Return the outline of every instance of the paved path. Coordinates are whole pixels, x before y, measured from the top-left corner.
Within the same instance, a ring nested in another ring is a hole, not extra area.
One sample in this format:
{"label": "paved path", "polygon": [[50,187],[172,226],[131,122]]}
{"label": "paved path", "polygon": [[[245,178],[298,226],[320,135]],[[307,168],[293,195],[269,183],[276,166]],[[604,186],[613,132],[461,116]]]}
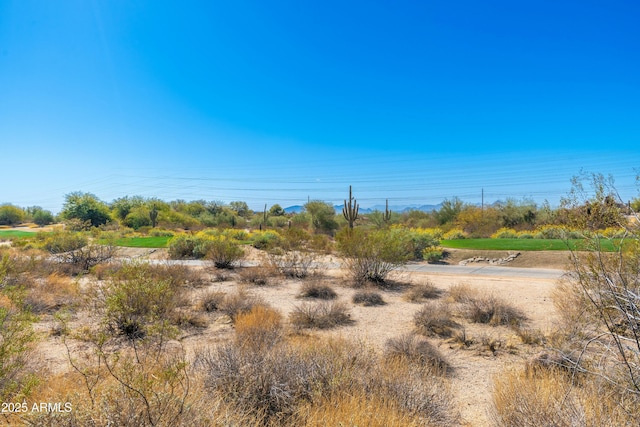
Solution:
{"label": "paved path", "polygon": [[[544,279],[558,279],[566,273],[564,270],[535,268],[527,268],[481,265],[466,266],[458,265],[442,265],[423,263],[410,263],[400,269],[400,271],[458,275],[481,276],[514,277],[522,277]],[[163,263],[189,265],[192,266],[202,266],[211,265],[207,261],[197,260],[153,260],[150,262],[159,264]],[[318,267],[326,269],[335,269],[340,267],[339,263],[332,262],[330,263],[322,263]],[[241,262],[242,266],[246,267],[259,265],[257,262]]]}
{"label": "paved path", "polygon": [[462,275],[483,276],[518,277],[522,277],[546,279],[557,279],[566,274],[564,270],[536,268],[524,268],[486,265],[468,265],[464,266],[460,265],[441,265],[421,263],[410,263],[403,268],[402,271],[433,273]]}

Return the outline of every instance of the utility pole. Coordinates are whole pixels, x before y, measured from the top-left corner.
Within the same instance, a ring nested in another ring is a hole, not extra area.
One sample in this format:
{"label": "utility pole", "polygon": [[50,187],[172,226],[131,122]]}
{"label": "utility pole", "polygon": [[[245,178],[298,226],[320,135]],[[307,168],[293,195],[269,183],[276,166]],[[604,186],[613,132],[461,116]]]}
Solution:
{"label": "utility pole", "polygon": [[483,217],[484,205],[484,190],[482,187],[481,194],[481,217]]}

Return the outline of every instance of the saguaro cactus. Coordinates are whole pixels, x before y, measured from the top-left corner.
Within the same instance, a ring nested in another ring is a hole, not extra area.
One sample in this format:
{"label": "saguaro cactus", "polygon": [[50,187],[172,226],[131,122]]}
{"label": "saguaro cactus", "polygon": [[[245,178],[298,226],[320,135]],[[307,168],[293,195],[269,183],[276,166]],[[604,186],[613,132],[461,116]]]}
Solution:
{"label": "saguaro cactus", "polygon": [[344,202],[343,211],[343,215],[348,222],[350,229],[353,229],[353,225],[358,217],[359,206],[355,200],[352,195],[352,188],[350,185],[349,190],[349,200],[348,204],[346,199]]}
{"label": "saguaro cactus", "polygon": [[386,203],[385,212],[383,215],[383,218],[384,222],[389,222],[391,217],[391,211],[389,210],[388,199],[386,199]]}

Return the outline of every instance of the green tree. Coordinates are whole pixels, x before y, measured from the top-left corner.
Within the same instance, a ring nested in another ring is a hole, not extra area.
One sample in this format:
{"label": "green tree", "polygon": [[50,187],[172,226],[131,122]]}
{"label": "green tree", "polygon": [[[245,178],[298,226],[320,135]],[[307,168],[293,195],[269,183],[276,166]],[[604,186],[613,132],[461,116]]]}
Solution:
{"label": "green tree", "polygon": [[22,209],[11,204],[4,204],[0,206],[0,225],[12,225],[20,223],[24,220],[25,213]]}
{"label": "green tree", "polygon": [[55,221],[53,214],[50,211],[46,210],[39,206],[32,206],[25,209],[26,217],[31,221],[35,223],[40,226],[51,224]]}
{"label": "green tree", "polygon": [[230,209],[234,211],[237,215],[244,218],[248,218],[248,217],[251,213],[251,211],[248,206],[246,202],[242,201],[232,201],[229,205]]}
{"label": "green tree", "polygon": [[87,222],[90,226],[95,227],[105,224],[111,220],[111,218],[108,206],[94,195],[90,193],[76,192],[66,194],[61,216],[67,220],[76,219],[83,222]]}
{"label": "green tree", "polygon": [[286,213],[282,207],[278,204],[274,204],[269,210],[269,216],[284,216]]}
{"label": "green tree", "polygon": [[457,218],[457,217],[464,207],[464,203],[457,197],[450,199],[445,199],[442,203],[441,207],[435,214],[439,224],[442,225],[449,223],[453,223]]}
{"label": "green tree", "polygon": [[305,211],[311,216],[311,225],[314,231],[327,234],[330,234],[339,227],[335,217],[335,210],[332,204],[318,200],[314,200],[305,204],[304,207]]}

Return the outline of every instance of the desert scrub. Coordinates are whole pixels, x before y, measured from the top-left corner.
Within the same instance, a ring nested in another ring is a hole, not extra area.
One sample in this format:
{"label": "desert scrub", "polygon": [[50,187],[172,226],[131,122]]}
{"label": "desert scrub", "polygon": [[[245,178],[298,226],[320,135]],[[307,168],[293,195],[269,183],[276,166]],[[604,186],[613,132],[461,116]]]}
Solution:
{"label": "desert scrub", "polygon": [[312,236],[303,229],[295,227],[287,229],[282,232],[279,240],[270,243],[266,249],[270,266],[278,271],[286,277],[295,278],[304,278],[312,274],[315,268],[315,262],[317,255],[313,246]]}
{"label": "desert scrub", "polygon": [[259,266],[249,267],[244,267],[239,270],[239,280],[244,283],[252,284],[258,286],[263,286],[268,285],[273,277],[278,275],[278,272],[269,265],[266,266],[260,265]]}
{"label": "desert scrub", "polygon": [[513,369],[504,371],[495,376],[492,396],[493,406],[492,417],[496,426],[622,426],[633,426],[638,424],[636,415],[640,409],[638,400],[623,400],[607,386],[604,381],[583,382],[579,387],[575,385],[571,377],[556,370],[543,370],[533,374],[524,369]]}
{"label": "desert scrub", "polygon": [[310,281],[306,281],[302,283],[300,291],[301,292],[297,295],[301,298],[309,298],[327,300],[332,300],[337,298],[337,294],[331,286],[322,283],[316,280],[312,280]]}
{"label": "desert scrub", "polygon": [[207,260],[211,261],[216,268],[224,269],[225,268],[233,268],[244,256],[244,251],[236,241],[230,238],[222,236],[210,238],[207,242],[207,249],[205,257]]}
{"label": "desert scrub", "polygon": [[421,309],[414,315],[414,323],[416,332],[423,335],[428,336],[450,337],[459,326],[453,319],[453,315],[449,305],[439,301],[429,301],[423,305]]}
{"label": "desert scrub", "polygon": [[249,236],[249,240],[252,246],[257,249],[265,249],[272,246],[276,245],[280,241],[281,237],[279,233],[273,230],[267,230],[265,231],[253,231]]}
{"label": "desert scrub", "polygon": [[413,255],[413,244],[405,230],[399,229],[366,232],[358,228],[341,230],[336,237],[337,245],[344,259],[344,266],[355,286],[362,286],[368,282],[384,286],[388,274],[406,263]]}
{"label": "desert scrub", "polygon": [[[231,342],[200,352],[196,359],[196,365],[206,376],[205,384],[213,401],[220,402],[220,412],[227,415],[227,424],[273,426],[299,425],[304,426],[336,425],[399,426],[435,425],[442,426],[455,425],[458,418],[443,379],[422,373],[420,369],[408,367],[405,363],[395,362],[381,363],[375,353],[361,345],[339,340],[314,340],[300,341],[281,340],[258,351],[237,342]],[[380,407],[376,406],[375,417],[371,416],[371,402],[380,402]]]}
{"label": "desert scrub", "polygon": [[359,291],[354,294],[351,301],[355,304],[366,306],[375,306],[382,305],[386,304],[382,297],[379,293],[371,291]]}
{"label": "desert scrub", "polygon": [[409,333],[386,341],[384,354],[387,359],[399,358],[420,365],[436,368],[436,372],[443,373],[451,369],[450,364],[439,351],[439,350],[425,339],[415,334]]}
{"label": "desert scrub", "polygon": [[289,320],[294,327],[298,328],[308,328],[327,329],[352,323],[346,304],[338,302],[324,302],[306,303],[296,306],[289,316]]}
{"label": "desert scrub", "polygon": [[237,316],[235,324],[236,338],[238,345],[245,347],[249,347],[257,351],[273,346],[283,338],[284,334],[282,320],[282,315],[274,309],[263,305],[256,305],[248,312],[242,313]]}
{"label": "desert scrub", "polygon": [[149,330],[176,316],[178,307],[183,303],[184,296],[180,291],[180,287],[170,280],[154,277],[153,270],[148,264],[130,263],[123,266],[113,278],[100,286],[97,291],[97,295],[104,305],[104,324],[111,333],[123,336],[131,340],[144,338]]}
{"label": "desert scrub", "polygon": [[442,291],[437,288],[433,283],[428,281],[425,283],[411,286],[404,296],[406,300],[411,302],[418,303],[422,302],[425,300],[437,299],[442,295]]}
{"label": "desert scrub", "polygon": [[485,295],[467,300],[463,311],[466,318],[473,322],[489,324],[494,326],[499,325],[511,326],[515,327],[520,326],[528,319],[521,310],[509,304],[503,300],[493,295]]}
{"label": "desert scrub", "polygon": [[219,307],[219,310],[230,317],[233,322],[235,322],[238,316],[251,311],[255,306],[260,306],[268,307],[268,305],[263,299],[248,292],[243,288],[238,288],[235,292],[226,294]]}

